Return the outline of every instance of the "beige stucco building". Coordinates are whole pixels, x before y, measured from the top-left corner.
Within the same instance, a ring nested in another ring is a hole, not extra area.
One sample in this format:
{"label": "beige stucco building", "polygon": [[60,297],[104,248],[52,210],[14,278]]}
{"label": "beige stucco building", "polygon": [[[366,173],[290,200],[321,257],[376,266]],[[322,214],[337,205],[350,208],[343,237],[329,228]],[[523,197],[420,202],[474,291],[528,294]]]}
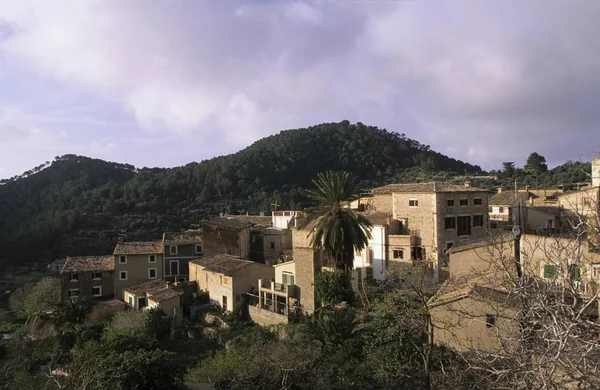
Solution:
{"label": "beige stucco building", "polygon": [[182,297],[183,293],[177,290],[171,283],[160,280],[155,280],[138,285],[124,288],[124,300],[131,308],[145,310],[155,308],[160,308],[170,317],[175,316],[182,307]]}
{"label": "beige stucco building", "polygon": [[275,274],[273,267],[264,264],[242,259],[238,257],[225,254],[221,254],[190,261],[190,281],[196,281],[198,285],[199,290],[208,292],[210,297],[211,302],[221,307],[223,311],[237,312],[241,307],[242,299],[242,295],[246,293],[257,293],[257,284],[259,279],[271,280]]}
{"label": "beige stucco building", "polygon": [[139,285],[145,282],[155,280],[162,280],[164,275],[163,272],[163,244],[159,241],[150,241],[146,242],[118,242],[114,251],[114,268],[115,272],[114,291],[115,297],[119,299],[124,299],[123,293],[123,289],[127,287]]}

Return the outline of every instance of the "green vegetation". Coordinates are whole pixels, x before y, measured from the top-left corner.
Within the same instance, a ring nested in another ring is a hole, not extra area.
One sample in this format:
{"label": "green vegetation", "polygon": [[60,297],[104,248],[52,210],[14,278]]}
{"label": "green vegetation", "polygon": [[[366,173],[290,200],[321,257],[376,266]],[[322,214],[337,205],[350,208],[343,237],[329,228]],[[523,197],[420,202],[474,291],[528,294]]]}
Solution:
{"label": "green vegetation", "polygon": [[287,131],[263,139],[237,153],[172,169],[142,168],[72,155],[57,157],[54,162],[39,167],[22,176],[0,182],[0,271],[13,268],[18,264],[52,261],[66,255],[87,255],[111,253],[118,235],[130,240],[159,238],[163,232],[192,227],[202,219],[223,212],[247,211],[254,213],[270,211],[270,204],[277,201],[281,208],[299,209],[307,205],[301,189],[312,186],[311,178],[326,170],[344,170],[357,176],[365,189],[390,182],[435,179],[445,180],[457,173],[477,174],[481,168],[433,152],[429,147],[400,134],[357,123],[344,121]]}
{"label": "green vegetation", "polygon": [[307,209],[306,219],[304,226],[314,224],[310,233],[312,247],[317,251],[323,250],[325,263],[329,263],[336,268],[347,273],[352,269],[355,251],[364,249],[368,245],[368,241],[371,237],[370,231],[373,226],[364,216],[345,206],[358,198],[360,188],[354,176],[347,172],[337,171],[328,171],[324,173],[319,173],[313,183],[318,188],[306,190],[309,200],[315,204]]}

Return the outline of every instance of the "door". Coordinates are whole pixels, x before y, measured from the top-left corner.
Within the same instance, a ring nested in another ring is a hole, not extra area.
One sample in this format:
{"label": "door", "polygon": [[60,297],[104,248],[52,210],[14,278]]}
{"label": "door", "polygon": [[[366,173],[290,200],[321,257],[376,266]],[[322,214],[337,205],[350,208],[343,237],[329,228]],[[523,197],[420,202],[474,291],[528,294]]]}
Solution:
{"label": "door", "polygon": [[222,296],[222,303],[223,301],[222,305],[223,311],[227,311],[228,310],[227,301],[227,296],[223,295],[225,296]]}
{"label": "door", "polygon": [[171,276],[175,276],[179,275],[179,261],[177,260],[171,260],[170,263],[170,274]]}

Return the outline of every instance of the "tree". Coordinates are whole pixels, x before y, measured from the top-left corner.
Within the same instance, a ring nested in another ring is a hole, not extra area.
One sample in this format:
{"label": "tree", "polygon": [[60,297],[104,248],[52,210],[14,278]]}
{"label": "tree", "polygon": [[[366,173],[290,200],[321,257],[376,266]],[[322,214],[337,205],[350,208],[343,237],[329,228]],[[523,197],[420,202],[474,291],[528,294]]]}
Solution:
{"label": "tree", "polygon": [[541,155],[536,152],[532,152],[528,158],[524,167],[525,171],[532,173],[538,174],[546,172],[548,168],[545,157]]}
{"label": "tree", "polygon": [[43,314],[56,308],[60,301],[60,294],[61,290],[60,279],[53,277],[46,277],[35,284],[24,300],[24,311],[29,318],[36,318]]}
{"label": "tree", "polygon": [[503,174],[507,177],[509,178],[515,175],[515,171],[516,173],[515,162],[503,162]]}
{"label": "tree", "polygon": [[311,244],[315,250],[322,250],[328,260],[338,269],[348,273],[352,269],[355,250],[363,250],[368,244],[371,235],[372,224],[363,216],[348,207],[349,203],[357,199],[360,188],[354,176],[347,172],[336,171],[328,171],[324,173],[319,173],[313,182],[318,188],[307,190],[307,195],[316,204],[307,210],[307,217],[303,226],[313,225],[310,233],[311,239]]}

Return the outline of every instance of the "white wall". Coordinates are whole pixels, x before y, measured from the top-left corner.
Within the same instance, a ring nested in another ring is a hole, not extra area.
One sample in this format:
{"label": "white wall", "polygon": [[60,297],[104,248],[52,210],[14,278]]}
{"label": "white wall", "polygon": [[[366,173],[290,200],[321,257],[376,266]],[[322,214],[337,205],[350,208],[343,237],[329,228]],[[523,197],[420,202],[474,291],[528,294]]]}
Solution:
{"label": "white wall", "polygon": [[[376,225],[373,228],[371,232],[372,237],[368,243],[368,247],[361,251],[360,255],[355,254],[354,263],[354,269],[370,266],[373,268],[373,277],[378,280],[384,280],[384,273],[386,269],[386,256],[387,252],[386,247],[386,231],[385,227]],[[367,263],[368,250],[372,251],[372,257],[371,264]]]}

